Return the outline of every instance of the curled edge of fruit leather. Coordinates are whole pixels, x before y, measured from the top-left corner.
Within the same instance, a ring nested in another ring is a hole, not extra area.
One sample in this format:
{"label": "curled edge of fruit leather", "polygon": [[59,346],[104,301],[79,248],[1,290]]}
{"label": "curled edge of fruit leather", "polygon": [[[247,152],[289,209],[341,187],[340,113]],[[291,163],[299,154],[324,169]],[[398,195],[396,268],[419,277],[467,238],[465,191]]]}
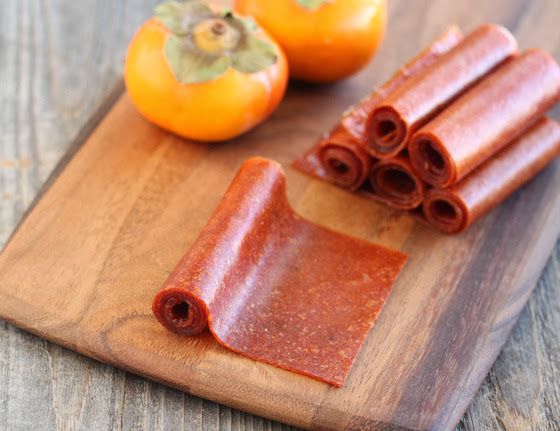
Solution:
{"label": "curled edge of fruit leather", "polygon": [[379,196],[388,205],[394,208],[404,210],[411,210],[419,207],[422,203],[427,189],[426,185],[418,176],[413,169],[410,161],[408,157],[402,154],[394,158],[382,160],[376,163],[370,171],[369,179],[374,195]]}
{"label": "curled edge of fruit leather", "polygon": [[291,209],[285,194],[285,176],[279,164],[263,158],[252,158],[244,163],[206,226],[192,247],[179,263],[153,301],[153,313],[167,329],[179,334],[194,335],[208,327],[220,344],[242,355],[337,386],[342,386],[359,351],[391,291],[392,287],[406,260],[405,254],[330,230],[303,219]]}

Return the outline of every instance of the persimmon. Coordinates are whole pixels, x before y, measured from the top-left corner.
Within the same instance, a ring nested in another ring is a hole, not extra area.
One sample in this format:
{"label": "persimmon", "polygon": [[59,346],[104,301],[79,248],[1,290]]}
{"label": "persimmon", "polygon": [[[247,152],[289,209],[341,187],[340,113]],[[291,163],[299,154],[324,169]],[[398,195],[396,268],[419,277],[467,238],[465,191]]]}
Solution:
{"label": "persimmon", "polygon": [[291,77],[312,82],[332,82],[348,76],[363,68],[370,60],[379,48],[385,33],[387,17],[387,0],[234,0],[234,10],[240,14],[253,16],[276,40],[284,49],[288,58]]}
{"label": "persimmon", "polygon": [[156,7],[155,16],[143,24],[130,43],[125,63],[124,76],[127,89],[132,101],[141,114],[150,121],[181,136],[199,141],[210,142],[229,140],[251,129],[268,117],[281,101],[287,85],[288,69],[286,58],[281,48],[252,20],[240,17],[199,0],[167,1]]}

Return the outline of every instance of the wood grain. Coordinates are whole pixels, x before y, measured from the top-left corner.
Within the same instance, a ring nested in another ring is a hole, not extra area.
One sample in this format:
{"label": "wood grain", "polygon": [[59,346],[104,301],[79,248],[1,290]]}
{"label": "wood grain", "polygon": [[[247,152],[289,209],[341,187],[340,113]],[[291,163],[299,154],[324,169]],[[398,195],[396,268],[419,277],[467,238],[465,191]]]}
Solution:
{"label": "wood grain", "polygon": [[[190,418],[201,419],[193,422],[193,429],[238,429],[255,421],[254,429],[263,429],[271,424],[205,402],[191,403],[183,394],[103,366],[27,335],[2,323],[0,345],[9,347],[0,351],[0,363],[9,365],[0,367],[0,384],[0,429],[80,428],[91,429],[138,428],[154,429],[176,425],[190,429]],[[5,17],[5,26],[24,51],[15,55],[13,47],[0,53],[8,59],[0,71],[12,85],[0,89],[15,107],[2,115],[2,157],[9,161],[2,168],[2,216],[5,239],[56,159],[61,155],[69,136],[74,134],[104,90],[96,88],[104,81],[95,78],[103,74],[103,66],[90,61],[91,51],[62,49],[57,59],[69,54],[74,62],[83,61],[82,68],[66,69],[68,75],[75,78],[62,81],[75,91],[63,91],[42,78],[47,67],[39,47],[47,45],[41,29],[46,23],[58,25],[62,16],[93,19],[95,23],[118,27],[119,31],[107,31],[105,47],[98,39],[88,42],[110,56],[123,47],[128,35],[120,34],[122,22],[92,11],[107,9],[109,3],[90,3],[82,10],[69,10],[69,2],[36,3],[8,1],[1,5],[0,18]],[[526,310],[514,335],[463,422],[463,429],[558,429],[558,423],[558,320],[558,254],[541,280],[541,286]],[[391,46],[390,38],[380,57],[385,63],[375,65],[370,79],[375,83],[432,36],[428,29],[454,19],[467,26],[478,20],[494,20],[514,28],[525,46],[538,45],[553,50],[558,58],[558,31],[553,24],[559,8],[555,2],[481,2],[477,7],[470,1],[451,6],[445,2],[416,2],[406,11],[404,2],[394,1],[391,13],[392,22],[399,22],[400,40]],[[86,82],[96,82],[94,90],[82,98],[86,103],[76,105],[81,111],[63,109],[50,116],[45,115],[57,105],[50,94],[68,101],[84,86],[79,77],[84,75],[84,68],[94,76]],[[92,32],[83,31],[79,40],[87,44]],[[113,62],[112,80],[117,76],[120,60]],[[25,154],[29,145],[38,155],[31,157]],[[419,28],[422,40],[410,39]],[[30,35],[29,20],[34,22],[35,32]],[[67,17],[66,30],[74,28]],[[19,152],[23,157],[13,157],[11,152]],[[111,3],[111,11],[122,8]],[[120,41],[120,48],[113,45],[115,40]],[[53,68],[62,67],[62,59]],[[133,14],[140,11],[135,3]]]}

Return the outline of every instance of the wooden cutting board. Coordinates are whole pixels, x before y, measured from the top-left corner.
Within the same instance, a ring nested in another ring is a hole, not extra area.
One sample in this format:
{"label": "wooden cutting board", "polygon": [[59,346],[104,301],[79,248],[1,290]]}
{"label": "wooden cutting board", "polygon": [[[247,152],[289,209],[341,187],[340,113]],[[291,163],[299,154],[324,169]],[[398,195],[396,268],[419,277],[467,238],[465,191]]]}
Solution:
{"label": "wooden cutting board", "polygon": [[[216,402],[305,428],[326,429],[449,429],[459,420],[500,350],[536,282],[560,232],[560,164],[555,163],[496,210],[461,236],[445,236],[419,223],[410,217],[303,175],[291,168],[289,163],[335,122],[341,111],[407,58],[404,54],[391,63],[375,65],[357,77],[339,85],[312,87],[292,85],[281,107],[266,124],[234,142],[207,146],[178,139],[145,122],[135,111],[120,85],[91,121],[45,187],[0,256],[0,316],[18,326],[81,353]],[[189,338],[175,336],[162,328],[151,314],[151,299],[201,230],[243,160],[256,154],[281,161],[287,171],[289,199],[297,211],[313,221],[346,233],[405,251],[411,257],[390,298],[359,355],[344,388],[337,389],[317,381],[241,357],[219,346],[209,333]],[[418,45],[407,50],[410,55],[422,45]],[[439,33],[438,28],[422,42]]]}

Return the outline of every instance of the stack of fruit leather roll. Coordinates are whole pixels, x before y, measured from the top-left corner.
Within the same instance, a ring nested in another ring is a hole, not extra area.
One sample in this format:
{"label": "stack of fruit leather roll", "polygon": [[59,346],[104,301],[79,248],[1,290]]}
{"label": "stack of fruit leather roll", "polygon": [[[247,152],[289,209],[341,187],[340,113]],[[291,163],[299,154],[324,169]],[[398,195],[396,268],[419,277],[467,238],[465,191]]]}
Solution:
{"label": "stack of fruit leather roll", "polygon": [[540,171],[560,153],[560,124],[544,116],[560,99],[560,67],[547,52],[537,49],[530,49],[520,54],[514,37],[504,27],[485,23],[464,37],[456,26],[451,27],[389,80],[345,113],[334,129],[294,163],[296,167],[308,174],[402,210],[409,210],[440,230],[449,233],[460,232],[491,210]]}

